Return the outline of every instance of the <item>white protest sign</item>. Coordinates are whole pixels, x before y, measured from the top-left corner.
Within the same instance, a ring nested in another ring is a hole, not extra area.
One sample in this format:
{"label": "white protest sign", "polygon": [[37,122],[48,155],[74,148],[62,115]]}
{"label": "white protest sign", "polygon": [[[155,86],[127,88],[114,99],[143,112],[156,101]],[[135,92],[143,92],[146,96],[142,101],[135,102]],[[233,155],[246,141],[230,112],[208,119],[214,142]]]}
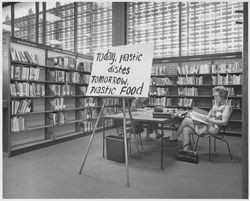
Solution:
{"label": "white protest sign", "polygon": [[89,96],[103,96],[126,97],[148,97],[148,92],[149,88],[153,56],[154,46],[151,42],[146,44],[128,45],[107,48],[99,50],[95,52],[91,76],[90,79],[86,95]]}

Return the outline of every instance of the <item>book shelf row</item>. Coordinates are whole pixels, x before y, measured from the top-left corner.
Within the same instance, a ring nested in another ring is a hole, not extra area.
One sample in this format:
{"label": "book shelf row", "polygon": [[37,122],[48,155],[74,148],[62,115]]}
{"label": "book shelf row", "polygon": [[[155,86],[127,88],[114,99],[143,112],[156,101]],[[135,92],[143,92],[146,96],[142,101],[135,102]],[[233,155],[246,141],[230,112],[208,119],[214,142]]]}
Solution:
{"label": "book shelf row", "polygon": [[[89,82],[92,66],[93,58],[89,56],[56,49],[43,45],[12,37],[4,33],[5,42],[3,47],[5,57],[3,58],[4,76],[4,98],[8,102],[6,117],[8,125],[4,130],[4,151],[11,156],[12,152],[31,147],[38,146],[57,140],[86,135],[93,130],[97,117],[100,111],[102,100],[98,97],[96,98],[86,97],[87,86]],[[110,99],[105,103],[106,111],[110,113],[117,112],[119,101],[114,99]],[[113,125],[113,121],[104,121],[105,126],[109,127]],[[101,123],[97,129],[102,127]]]}
{"label": "book shelf row", "polygon": [[165,66],[164,64],[160,66],[157,66],[157,65],[152,68],[152,75],[166,75],[164,76],[173,75],[180,75],[209,74],[231,73],[242,73],[242,67],[241,63],[237,62],[230,62],[232,63],[209,64],[201,64],[177,66],[175,70],[169,70],[169,66]]}

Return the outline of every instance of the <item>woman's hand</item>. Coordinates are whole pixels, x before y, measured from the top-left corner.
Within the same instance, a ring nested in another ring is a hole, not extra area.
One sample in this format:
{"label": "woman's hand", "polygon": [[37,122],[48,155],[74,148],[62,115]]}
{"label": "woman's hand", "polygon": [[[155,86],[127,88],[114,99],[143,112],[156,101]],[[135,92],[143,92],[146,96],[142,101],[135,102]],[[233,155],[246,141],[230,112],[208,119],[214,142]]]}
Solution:
{"label": "woman's hand", "polygon": [[205,122],[210,123],[211,123],[210,118],[206,116],[204,116],[203,119]]}

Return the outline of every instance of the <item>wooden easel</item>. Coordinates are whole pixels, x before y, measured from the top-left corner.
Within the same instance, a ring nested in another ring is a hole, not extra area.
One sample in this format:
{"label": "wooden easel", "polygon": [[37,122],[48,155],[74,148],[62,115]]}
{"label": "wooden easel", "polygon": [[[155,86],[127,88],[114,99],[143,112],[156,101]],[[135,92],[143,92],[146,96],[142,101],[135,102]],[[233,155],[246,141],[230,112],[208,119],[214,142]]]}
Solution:
{"label": "wooden easel", "polygon": [[[132,115],[130,109],[130,107],[128,99],[123,98],[122,100],[123,104],[123,122],[124,140],[124,149],[125,153],[126,171],[126,186],[129,187],[129,175],[128,160],[127,143],[126,123],[126,119],[125,102],[127,99],[127,104],[128,106],[130,119],[132,120]],[[84,165],[86,161],[87,157],[88,154],[94,137],[97,127],[98,124],[103,113],[104,107],[105,109],[106,98],[105,98],[102,105],[101,110],[99,114],[96,122],[92,133],[89,142],[84,158],[80,169],[79,174],[81,175]]]}

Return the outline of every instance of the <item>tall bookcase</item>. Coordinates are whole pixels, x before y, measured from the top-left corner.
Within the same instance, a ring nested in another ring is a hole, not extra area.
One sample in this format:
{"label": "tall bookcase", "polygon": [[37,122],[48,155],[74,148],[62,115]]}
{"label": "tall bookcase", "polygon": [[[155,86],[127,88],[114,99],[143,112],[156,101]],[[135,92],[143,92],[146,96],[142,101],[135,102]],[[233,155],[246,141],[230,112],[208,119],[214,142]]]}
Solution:
{"label": "tall bookcase", "polygon": [[[94,124],[100,111],[102,100],[101,98],[86,97],[85,95],[92,68],[92,57],[52,48],[47,46],[11,37],[7,34],[3,34],[3,96],[4,110],[3,117],[4,121],[3,136],[3,150],[10,156],[61,142],[78,137],[88,135],[93,130]],[[118,100],[114,99],[109,99],[106,109],[109,113],[116,112],[118,108]],[[112,121],[105,121],[105,127],[112,127]],[[102,129],[101,121],[98,126],[98,130]]]}
{"label": "tall bookcase", "polygon": [[156,59],[153,62],[150,90],[150,106],[154,107],[160,105],[164,107],[188,110],[193,107],[197,107],[209,111],[213,104],[212,88],[221,84],[226,87],[229,93],[228,100],[229,104],[231,104],[233,109],[230,122],[227,128],[226,133],[229,135],[241,135],[242,97],[242,52],[235,52],[233,53],[217,54],[168,58]]}

